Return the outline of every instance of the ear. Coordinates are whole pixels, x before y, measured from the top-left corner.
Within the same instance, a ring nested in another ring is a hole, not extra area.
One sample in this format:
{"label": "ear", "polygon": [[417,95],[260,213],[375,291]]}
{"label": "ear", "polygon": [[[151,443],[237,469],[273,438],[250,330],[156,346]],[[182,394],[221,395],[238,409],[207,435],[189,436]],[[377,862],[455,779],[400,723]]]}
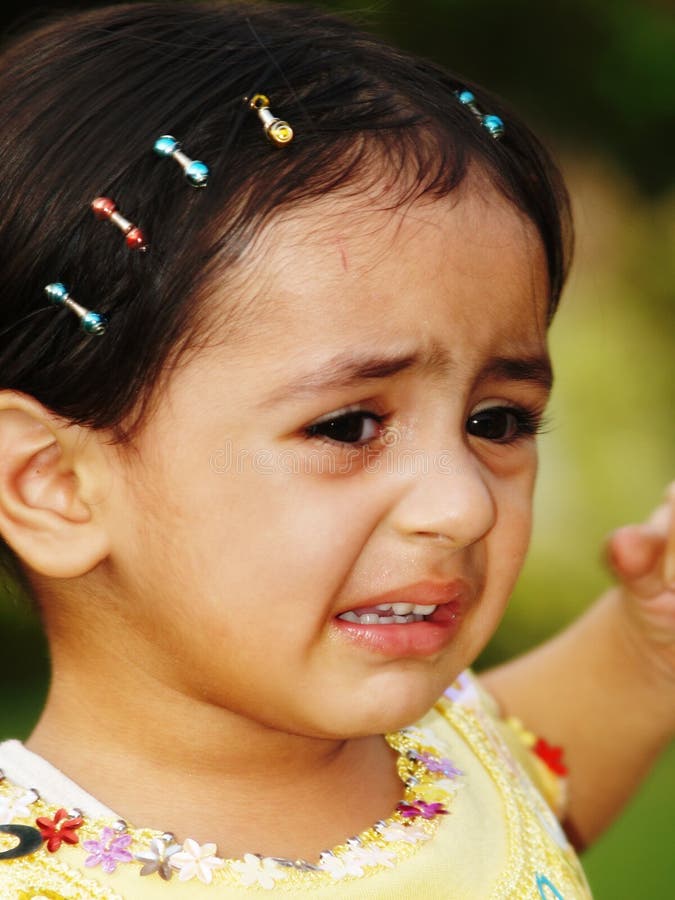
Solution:
{"label": "ear", "polygon": [[26,565],[35,572],[53,578],[77,577],[92,569],[108,555],[107,536],[101,520],[99,505],[106,483],[106,460],[96,436],[84,428],[68,424],[29,396],[10,391],[0,391],[0,535]]}

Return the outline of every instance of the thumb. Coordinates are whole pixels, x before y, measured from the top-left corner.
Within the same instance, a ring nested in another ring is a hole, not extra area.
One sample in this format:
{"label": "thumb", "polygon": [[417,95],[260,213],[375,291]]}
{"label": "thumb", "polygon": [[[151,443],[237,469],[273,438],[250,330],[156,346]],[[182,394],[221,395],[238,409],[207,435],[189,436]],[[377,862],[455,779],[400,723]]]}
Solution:
{"label": "thumb", "polygon": [[658,568],[659,557],[663,550],[663,536],[657,532],[644,525],[627,525],[616,530],[610,535],[607,541],[606,552],[607,562],[614,573],[620,580],[632,582],[644,578]]}

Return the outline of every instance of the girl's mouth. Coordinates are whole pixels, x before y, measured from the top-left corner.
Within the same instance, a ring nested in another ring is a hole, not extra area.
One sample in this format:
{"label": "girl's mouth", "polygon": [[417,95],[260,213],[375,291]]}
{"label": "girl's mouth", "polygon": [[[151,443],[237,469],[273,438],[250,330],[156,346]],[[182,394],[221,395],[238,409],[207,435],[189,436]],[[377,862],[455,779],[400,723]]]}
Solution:
{"label": "girl's mouth", "polygon": [[444,649],[453,638],[461,624],[463,607],[467,604],[458,599],[440,604],[416,604],[408,602],[382,603],[375,606],[356,607],[338,615],[333,620],[338,632],[351,643],[369,651],[390,657],[422,657],[436,654]]}

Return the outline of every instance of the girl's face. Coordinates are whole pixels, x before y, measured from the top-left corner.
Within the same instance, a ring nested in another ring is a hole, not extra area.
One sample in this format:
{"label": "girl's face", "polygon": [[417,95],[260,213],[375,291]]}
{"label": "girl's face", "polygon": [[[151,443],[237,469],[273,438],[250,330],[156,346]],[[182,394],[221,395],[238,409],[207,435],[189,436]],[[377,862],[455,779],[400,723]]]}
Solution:
{"label": "girl's face", "polygon": [[[124,621],[144,646],[138,657],[154,677],[176,690],[285,732],[314,736],[343,737],[377,733],[407,724],[423,713],[484,646],[502,616],[528,544],[537,455],[534,435],[551,387],[545,330],[548,283],[543,251],[535,228],[485,182],[474,175],[449,199],[419,201],[403,209],[375,211],[359,198],[326,197],[269,225],[241,266],[241,285],[217,289],[213,309],[243,295],[252,319],[236,342],[215,324],[210,345],[172,375],[157,412],[140,439],[140,455],[125,462],[109,499],[116,589],[126,607]],[[427,620],[410,622],[409,607],[371,609],[392,602],[439,607]],[[359,615],[406,616],[403,622],[353,619]]]}

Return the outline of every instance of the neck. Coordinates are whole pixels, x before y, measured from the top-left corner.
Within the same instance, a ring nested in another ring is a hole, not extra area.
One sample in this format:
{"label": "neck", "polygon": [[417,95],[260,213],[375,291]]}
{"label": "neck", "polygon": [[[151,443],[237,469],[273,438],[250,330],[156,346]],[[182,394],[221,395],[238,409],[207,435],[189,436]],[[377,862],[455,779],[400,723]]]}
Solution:
{"label": "neck", "polygon": [[[56,641],[52,643],[53,682],[44,713],[26,744],[131,824],[173,832],[180,841],[190,837],[200,842],[217,842],[221,856],[239,856],[248,851],[267,855],[310,858],[390,814],[403,793],[390,750],[380,736],[346,740],[330,740],[284,733],[179,691],[133,661],[144,657],[127,652],[123,661],[110,658],[110,648],[89,646],[86,653]],[[365,782],[370,791],[357,790]]]}

